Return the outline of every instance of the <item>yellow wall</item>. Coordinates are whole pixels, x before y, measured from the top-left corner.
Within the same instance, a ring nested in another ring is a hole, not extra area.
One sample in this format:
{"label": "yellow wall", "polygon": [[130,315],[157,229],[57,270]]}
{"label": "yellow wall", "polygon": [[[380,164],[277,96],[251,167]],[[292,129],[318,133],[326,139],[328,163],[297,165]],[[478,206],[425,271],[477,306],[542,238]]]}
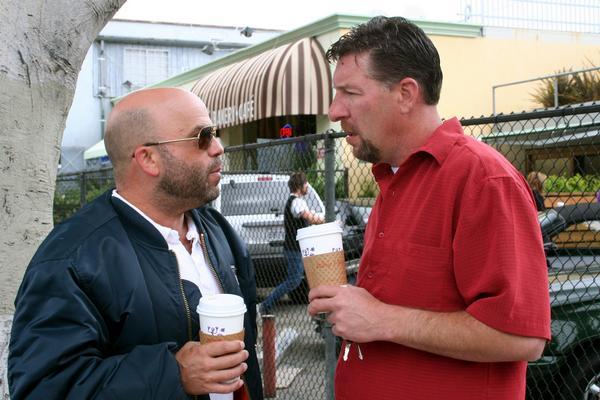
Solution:
{"label": "yellow wall", "polygon": [[[600,35],[573,33],[547,32],[519,29],[497,28],[485,29],[485,36],[476,38],[443,36],[430,36],[440,54],[444,79],[439,107],[440,115],[445,118],[456,116],[468,118],[472,116],[488,116],[492,114],[492,86],[509,82],[525,80],[556,73],[564,68],[578,70],[600,65]],[[541,84],[539,82],[496,89],[496,112],[519,112],[541,107],[532,101],[530,93]],[[325,50],[333,42],[332,35],[328,34],[321,43]],[[339,129],[339,124],[323,124],[324,129]],[[338,32],[335,37],[341,36],[346,30]]]}
{"label": "yellow wall", "polygon": [[[467,38],[432,36],[432,40],[439,51],[444,75],[444,82],[439,106],[440,114],[445,117],[455,116],[464,117],[487,115],[492,115],[492,86],[500,84],[554,74],[563,68],[577,70],[591,67],[590,62],[600,67],[600,35],[546,32],[511,29],[492,29],[485,33],[490,35],[479,38]],[[496,89],[496,112],[518,112],[541,107],[532,101],[530,93],[541,84],[537,82]]]}

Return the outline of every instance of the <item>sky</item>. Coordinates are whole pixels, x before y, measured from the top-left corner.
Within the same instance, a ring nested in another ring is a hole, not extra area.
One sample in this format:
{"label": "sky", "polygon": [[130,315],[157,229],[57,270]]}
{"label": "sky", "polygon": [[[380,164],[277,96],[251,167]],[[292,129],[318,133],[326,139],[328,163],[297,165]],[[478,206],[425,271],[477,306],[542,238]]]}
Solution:
{"label": "sky", "polygon": [[412,19],[455,22],[460,20],[459,12],[460,0],[454,0],[301,0],[297,1],[281,0],[219,0],[211,2],[200,0],[128,0],[115,16],[115,18],[162,22],[172,22],[223,26],[264,28],[290,30],[306,25],[333,14],[344,14],[368,16],[383,15],[399,15]]}

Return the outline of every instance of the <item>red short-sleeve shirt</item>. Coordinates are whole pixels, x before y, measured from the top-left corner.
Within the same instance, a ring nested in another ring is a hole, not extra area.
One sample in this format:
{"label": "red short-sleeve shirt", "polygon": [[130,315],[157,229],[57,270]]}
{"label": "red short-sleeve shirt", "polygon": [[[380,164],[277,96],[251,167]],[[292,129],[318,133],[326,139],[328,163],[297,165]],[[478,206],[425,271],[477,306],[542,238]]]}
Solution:
{"label": "red short-sleeve shirt", "polygon": [[[424,146],[411,155],[394,174],[388,164],[377,164],[372,169],[381,190],[369,219],[357,284],[385,303],[443,312],[465,310],[478,320],[500,331],[523,336],[550,338],[550,312],[547,269],[533,196],[521,174],[494,149],[465,135],[457,119],[443,122]],[[350,352],[348,361],[338,360],[335,382],[336,399],[419,399],[443,398],[447,400],[524,399],[526,362],[480,363],[457,360],[386,342],[360,344],[364,359],[358,360],[356,348]]]}

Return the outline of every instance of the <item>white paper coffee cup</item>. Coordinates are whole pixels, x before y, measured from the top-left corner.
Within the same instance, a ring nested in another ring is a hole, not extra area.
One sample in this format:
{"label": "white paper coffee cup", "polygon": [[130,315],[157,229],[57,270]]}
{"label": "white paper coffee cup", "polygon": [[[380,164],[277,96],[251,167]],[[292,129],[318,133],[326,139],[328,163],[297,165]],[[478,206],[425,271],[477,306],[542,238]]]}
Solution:
{"label": "white paper coffee cup", "polygon": [[342,238],[342,229],[337,222],[331,222],[322,224],[314,225],[304,228],[298,229],[296,238],[299,243],[302,257],[307,257],[322,254],[340,251],[343,251]]}
{"label": "white paper coffee cup", "polygon": [[297,236],[300,246],[304,268],[309,287],[313,289],[321,285],[343,285],[347,283],[344,254],[342,242],[342,230],[336,221],[319,225],[313,225],[306,228],[298,229]]}
{"label": "white paper coffee cup", "polygon": [[[200,343],[204,344],[216,341],[237,340],[244,341],[244,315],[247,310],[243,298],[239,296],[230,294],[215,294],[201,297],[197,309],[199,315],[200,325]],[[239,379],[238,377],[223,383],[232,383]]]}
{"label": "white paper coffee cup", "polygon": [[[246,311],[246,307],[243,298],[239,296],[231,294],[215,294],[201,297],[197,310],[200,322],[200,329],[201,343],[203,338],[208,341],[223,340],[232,340],[236,339],[243,340],[244,324],[244,315]],[[205,338],[208,336],[212,338]]]}

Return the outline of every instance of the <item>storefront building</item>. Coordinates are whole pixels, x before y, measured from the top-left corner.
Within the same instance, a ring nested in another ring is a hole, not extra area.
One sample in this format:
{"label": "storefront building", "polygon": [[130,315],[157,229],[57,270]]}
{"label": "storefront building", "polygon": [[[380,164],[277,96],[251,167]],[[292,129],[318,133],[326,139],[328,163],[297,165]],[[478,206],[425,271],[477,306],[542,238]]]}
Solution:
{"label": "storefront building", "polygon": [[[285,126],[291,127],[293,136],[324,132],[331,128],[338,130],[339,124],[329,123],[327,111],[333,95],[331,79],[333,67],[329,65],[324,55],[329,46],[353,26],[368,21],[369,17],[333,15],[227,56],[161,82],[152,86],[174,86],[188,89],[199,95],[207,105],[225,146],[279,138],[281,129]],[[600,63],[600,54],[597,50],[600,43],[600,35],[563,32],[538,31],[510,28],[488,28],[476,25],[422,21],[413,21],[429,35],[440,53],[444,78],[439,108],[442,117],[467,117],[492,114],[492,87],[501,83],[550,74],[564,68],[577,69],[587,63]],[[511,112],[535,108],[529,97],[535,85],[506,88],[496,94],[496,112]]]}

